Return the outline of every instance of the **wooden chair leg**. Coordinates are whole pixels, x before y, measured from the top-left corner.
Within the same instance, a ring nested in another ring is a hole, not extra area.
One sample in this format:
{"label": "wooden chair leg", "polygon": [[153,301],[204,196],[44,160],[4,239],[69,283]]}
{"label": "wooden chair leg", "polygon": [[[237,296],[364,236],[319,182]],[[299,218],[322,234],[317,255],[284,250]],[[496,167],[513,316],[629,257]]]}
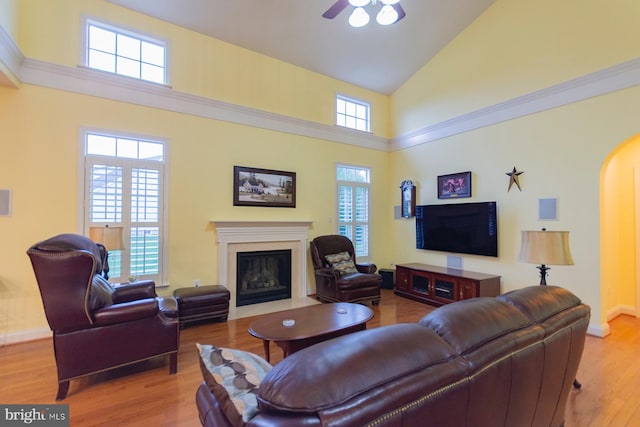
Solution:
{"label": "wooden chair leg", "polygon": [[176,374],[177,372],[177,364],[178,356],[177,352],[170,354],[170,374]]}
{"label": "wooden chair leg", "polygon": [[57,401],[65,399],[68,393],[70,382],[71,381],[61,381],[63,382],[59,382],[58,392],[56,398]]}

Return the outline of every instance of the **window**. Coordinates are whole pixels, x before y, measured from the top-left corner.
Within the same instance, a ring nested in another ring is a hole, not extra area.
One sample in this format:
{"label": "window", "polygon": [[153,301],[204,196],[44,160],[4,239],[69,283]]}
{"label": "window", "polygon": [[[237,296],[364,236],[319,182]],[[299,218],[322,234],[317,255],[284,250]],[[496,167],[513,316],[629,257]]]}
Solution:
{"label": "window", "polygon": [[369,199],[370,189],[370,170],[366,168],[342,165],[338,165],[336,169],[337,192],[338,198],[337,225],[339,234],[347,237],[353,242],[355,251],[357,257],[365,258],[369,257],[369,215],[370,203]]}
{"label": "window", "polygon": [[123,31],[106,25],[88,21],[86,39],[86,56],[85,65],[91,68],[143,80],[162,84],[166,84],[166,44],[141,35]]}
{"label": "window", "polygon": [[370,132],[370,105],[367,103],[348,98],[338,95],[336,101],[336,125],[363,131]]}
{"label": "window", "polygon": [[165,144],[161,142],[87,132],[84,143],[84,228],[87,235],[90,227],[119,226],[124,228],[124,250],[109,251],[109,277],[115,282],[125,282],[129,276],[135,276],[139,279],[150,279],[163,284],[162,262],[163,258],[164,188]]}

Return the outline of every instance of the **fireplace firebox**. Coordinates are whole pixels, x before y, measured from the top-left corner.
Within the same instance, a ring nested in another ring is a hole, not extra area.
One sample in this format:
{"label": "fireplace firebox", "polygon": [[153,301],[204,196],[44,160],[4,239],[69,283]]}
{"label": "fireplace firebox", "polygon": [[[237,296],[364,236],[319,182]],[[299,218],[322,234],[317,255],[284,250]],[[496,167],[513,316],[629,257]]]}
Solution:
{"label": "fireplace firebox", "polygon": [[291,249],[277,250],[242,252],[237,252],[236,307],[291,298]]}

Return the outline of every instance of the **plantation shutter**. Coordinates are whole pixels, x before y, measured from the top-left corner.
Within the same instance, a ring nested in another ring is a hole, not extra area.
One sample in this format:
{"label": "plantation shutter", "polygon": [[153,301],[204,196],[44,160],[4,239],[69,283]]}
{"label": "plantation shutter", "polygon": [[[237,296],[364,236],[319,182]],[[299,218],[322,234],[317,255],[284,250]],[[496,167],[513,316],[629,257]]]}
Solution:
{"label": "plantation shutter", "polygon": [[353,242],[356,256],[365,258],[369,256],[369,206],[370,202],[369,197],[369,178],[370,174],[368,169],[350,166],[342,166],[338,165],[336,171],[336,175],[338,184],[337,189],[338,200],[337,203],[337,233],[349,238]]}

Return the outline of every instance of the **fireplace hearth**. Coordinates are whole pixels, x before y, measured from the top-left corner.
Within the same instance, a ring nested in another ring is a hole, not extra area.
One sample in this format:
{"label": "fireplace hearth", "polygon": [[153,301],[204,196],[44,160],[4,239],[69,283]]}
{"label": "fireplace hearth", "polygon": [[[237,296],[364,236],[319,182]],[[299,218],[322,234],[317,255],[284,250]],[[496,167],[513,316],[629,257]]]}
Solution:
{"label": "fireplace hearth", "polygon": [[292,275],[291,260],[291,249],[279,250],[255,251],[237,252],[236,257],[237,266],[236,283],[236,307],[291,298],[291,279]]}

